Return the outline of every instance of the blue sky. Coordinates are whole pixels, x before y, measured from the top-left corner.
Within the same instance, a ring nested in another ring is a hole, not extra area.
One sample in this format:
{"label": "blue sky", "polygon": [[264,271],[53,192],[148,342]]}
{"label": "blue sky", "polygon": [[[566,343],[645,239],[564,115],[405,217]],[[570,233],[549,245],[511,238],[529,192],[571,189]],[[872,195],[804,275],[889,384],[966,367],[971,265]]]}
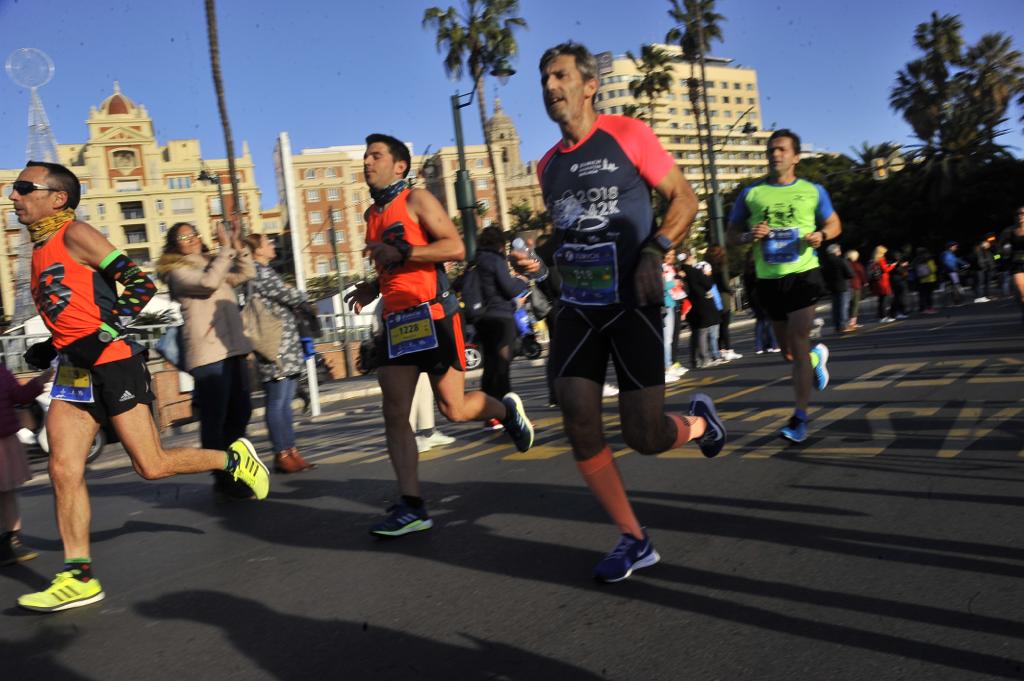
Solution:
{"label": "blue sky", "polygon": [[[243,140],[250,142],[265,207],[276,203],[271,154],[277,132],[289,131],[294,148],[360,143],[369,131],[389,132],[414,143],[417,151],[454,143],[449,97],[461,84],[447,79],[431,35],[420,23],[424,8],[453,2],[314,0],[298,3],[262,0],[220,0],[218,17],[228,106],[238,151]],[[1019,31],[1024,25],[1024,0],[718,0],[718,11],[725,16],[723,43],[713,45],[713,54],[758,69],[765,123],[792,128],[817,148],[846,152],[863,142],[913,142],[908,126],[887,107],[888,92],[898,69],[918,55],[912,45],[913,29],[933,12],[960,14],[968,43],[993,30],[1011,34],[1016,49],[1024,51]],[[209,68],[203,1],[149,2],[134,0],[0,0],[1,59],[19,46],[44,49],[57,64],[54,79],[40,92],[59,143],[84,142],[88,111],[110,94],[113,80],[120,81],[123,93],[149,108],[159,140],[199,138],[205,158],[223,158],[224,147]],[[505,87],[489,82],[488,98],[497,93],[520,130],[524,159],[538,159],[558,136],[541,105],[536,63],[545,48],[570,38],[584,43],[595,51],[636,52],[643,43],[661,41],[670,25],[666,0],[560,0],[521,0],[521,13],[530,27],[519,34],[518,72]],[[18,168],[24,163],[28,92],[1,75],[0,86],[0,168]],[[1001,139],[1024,157],[1019,110],[1010,110],[1012,132]],[[482,141],[475,107],[463,111],[468,144]]]}

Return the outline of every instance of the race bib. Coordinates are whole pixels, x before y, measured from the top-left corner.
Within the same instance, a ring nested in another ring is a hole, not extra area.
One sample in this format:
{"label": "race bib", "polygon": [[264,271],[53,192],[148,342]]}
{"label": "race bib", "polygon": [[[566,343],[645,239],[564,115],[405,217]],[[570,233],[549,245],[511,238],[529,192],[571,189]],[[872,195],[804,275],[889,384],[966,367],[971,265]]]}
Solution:
{"label": "race bib", "polygon": [[615,243],[602,243],[593,245],[573,244],[563,244],[555,254],[555,260],[562,279],[562,300],[573,304],[584,305],[609,305],[619,302],[616,248]]}
{"label": "race bib", "polygon": [[51,399],[82,403],[94,403],[93,385],[91,375],[88,370],[60,364],[57,369],[50,393]]}
{"label": "race bib", "polygon": [[800,228],[773,228],[762,243],[764,263],[777,264],[793,263],[798,260],[801,252],[800,235]]}
{"label": "race bib", "polygon": [[406,354],[428,350],[438,347],[438,342],[435,327],[431,314],[429,301],[415,307],[389,315],[385,320],[388,356],[393,359]]}

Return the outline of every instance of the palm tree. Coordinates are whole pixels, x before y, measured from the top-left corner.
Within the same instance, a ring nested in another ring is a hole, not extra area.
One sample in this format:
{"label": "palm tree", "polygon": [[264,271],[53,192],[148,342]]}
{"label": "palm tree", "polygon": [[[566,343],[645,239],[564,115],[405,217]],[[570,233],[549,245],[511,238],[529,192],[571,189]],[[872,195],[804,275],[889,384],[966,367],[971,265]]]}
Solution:
{"label": "palm tree", "polygon": [[873,145],[864,140],[859,147],[851,147],[857,167],[863,169],[870,169],[872,166],[873,159],[880,158],[886,159],[892,154],[901,151],[901,146],[894,142],[888,141]]}
{"label": "palm tree", "polygon": [[966,51],[963,61],[964,71],[960,74],[967,99],[976,102],[984,109],[985,127],[994,139],[995,128],[1002,120],[1010,101],[1016,96],[1024,96],[1024,64],[1021,53],[1013,49],[1011,38],[1001,33],[991,33],[982,36],[978,42]]}
{"label": "palm tree", "polygon": [[656,103],[658,96],[672,88],[673,78],[672,56],[665,50],[653,45],[642,45],[640,59],[636,58],[632,52],[627,51],[628,58],[632,61],[640,76],[630,82],[629,86],[631,93],[636,100],[646,100],[646,110],[649,125],[653,128]]}
{"label": "palm tree", "polygon": [[[690,77],[687,82],[689,96],[697,124],[698,140],[701,136],[701,106],[697,103],[702,101],[705,132],[708,144],[708,165],[713,164],[714,153],[712,131],[706,89],[706,70],[705,57],[712,41],[723,41],[721,25],[726,19],[715,11],[715,0],[669,0],[670,7],[668,14],[675,24],[666,35],[666,41],[679,44],[682,51],[682,58],[690,63]],[[708,174],[705,166],[703,145],[699,145],[701,149],[701,162],[705,191],[708,186]],[[717,179],[711,177],[712,193],[716,190]],[[695,69],[698,65],[700,70],[699,80],[695,74]],[[716,219],[721,220],[725,216],[717,215]]]}
{"label": "palm tree", "polygon": [[528,27],[525,20],[517,16],[519,0],[464,0],[462,12],[451,6],[446,9],[431,7],[424,12],[423,26],[436,31],[436,48],[444,54],[444,69],[449,76],[457,80],[467,72],[473,82],[478,101],[480,121],[494,178],[499,222],[504,228],[508,219],[491,139],[487,129],[487,109],[484,79],[497,65],[516,55],[518,47],[513,33],[515,29]]}
{"label": "palm tree", "polygon": [[[220,61],[219,42],[216,15],[215,0],[205,0],[205,5],[211,66],[220,117],[224,135],[227,154],[233,207],[231,221],[232,225],[237,224],[240,203],[232,133],[226,105]],[[221,206],[221,213],[227,218],[226,207]]]}

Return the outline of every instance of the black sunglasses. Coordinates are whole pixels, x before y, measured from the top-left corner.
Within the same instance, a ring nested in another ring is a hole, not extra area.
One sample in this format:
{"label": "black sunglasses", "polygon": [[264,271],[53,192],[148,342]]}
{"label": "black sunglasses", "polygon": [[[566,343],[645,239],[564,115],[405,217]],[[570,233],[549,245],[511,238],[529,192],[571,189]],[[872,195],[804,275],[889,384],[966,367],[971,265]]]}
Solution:
{"label": "black sunglasses", "polygon": [[23,196],[31,193],[36,190],[57,191],[64,191],[62,190],[28,181],[23,181],[19,180],[12,183],[11,186],[14,191]]}

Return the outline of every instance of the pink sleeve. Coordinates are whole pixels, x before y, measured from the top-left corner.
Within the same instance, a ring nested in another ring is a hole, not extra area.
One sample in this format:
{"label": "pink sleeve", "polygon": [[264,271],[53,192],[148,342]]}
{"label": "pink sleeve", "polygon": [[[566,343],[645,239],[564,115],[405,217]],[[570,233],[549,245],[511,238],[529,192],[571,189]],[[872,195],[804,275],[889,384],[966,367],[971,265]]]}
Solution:
{"label": "pink sleeve", "polygon": [[652,129],[640,120],[622,116],[605,116],[600,117],[599,124],[616,139],[627,156],[633,163],[645,181],[653,187],[659,184],[668,174],[675,164],[674,159],[662,146]]}

